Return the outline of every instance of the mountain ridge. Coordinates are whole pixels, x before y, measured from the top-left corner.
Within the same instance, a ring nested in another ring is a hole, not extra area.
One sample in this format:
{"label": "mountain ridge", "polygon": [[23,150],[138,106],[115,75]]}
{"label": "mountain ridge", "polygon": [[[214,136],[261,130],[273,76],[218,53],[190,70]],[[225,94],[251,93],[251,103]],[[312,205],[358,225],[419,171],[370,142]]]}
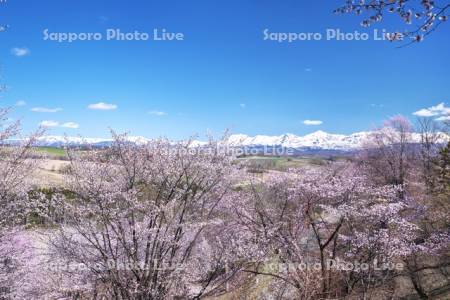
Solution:
{"label": "mountain ridge", "polygon": [[[373,132],[369,131],[356,132],[348,135],[340,134],[332,134],[319,130],[312,133],[301,136],[290,133],[283,134],[278,136],[260,135],[251,136],[244,134],[233,134],[228,136],[221,144],[229,147],[278,147],[296,149],[308,149],[329,150],[350,151],[362,148]],[[114,139],[108,138],[84,138],[76,136],[67,136],[48,135],[37,138],[36,146],[49,146],[53,147],[74,146],[110,146]],[[141,145],[153,140],[142,136],[126,136],[127,141]],[[412,139],[414,143],[420,142],[420,133],[412,133]],[[207,142],[196,140],[192,141],[192,146],[205,146]]]}

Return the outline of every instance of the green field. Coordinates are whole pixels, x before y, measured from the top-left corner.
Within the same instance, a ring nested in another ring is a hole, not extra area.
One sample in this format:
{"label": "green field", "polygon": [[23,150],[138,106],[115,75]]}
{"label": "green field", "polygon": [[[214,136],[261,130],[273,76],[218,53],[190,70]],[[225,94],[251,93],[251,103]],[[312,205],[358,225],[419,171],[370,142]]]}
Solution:
{"label": "green field", "polygon": [[291,168],[298,168],[306,166],[317,165],[315,166],[327,164],[327,159],[318,157],[286,157],[264,156],[249,156],[247,157],[239,158],[239,161],[247,163],[251,169],[258,170],[274,170],[285,171]]}
{"label": "green field", "polygon": [[66,150],[60,148],[52,147],[38,147],[37,146],[36,151],[41,153],[46,154],[53,156],[62,157],[66,156],[67,153]]}

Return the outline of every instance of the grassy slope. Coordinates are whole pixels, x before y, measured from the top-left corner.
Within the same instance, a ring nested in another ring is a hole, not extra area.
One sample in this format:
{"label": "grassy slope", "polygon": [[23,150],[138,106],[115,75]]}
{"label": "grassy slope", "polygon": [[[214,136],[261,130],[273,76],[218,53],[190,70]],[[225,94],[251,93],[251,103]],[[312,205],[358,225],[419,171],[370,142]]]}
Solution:
{"label": "grassy slope", "polygon": [[298,168],[307,166],[318,165],[322,165],[326,163],[326,158],[313,157],[309,156],[301,157],[284,157],[262,156],[250,156],[248,157],[241,158],[238,160],[248,163],[252,168],[264,170],[270,170],[285,171],[291,168]]}
{"label": "grassy slope", "polygon": [[55,156],[59,156],[61,157],[66,155],[66,150],[60,148],[50,147],[37,147],[36,150],[37,151],[42,153],[51,155]]}

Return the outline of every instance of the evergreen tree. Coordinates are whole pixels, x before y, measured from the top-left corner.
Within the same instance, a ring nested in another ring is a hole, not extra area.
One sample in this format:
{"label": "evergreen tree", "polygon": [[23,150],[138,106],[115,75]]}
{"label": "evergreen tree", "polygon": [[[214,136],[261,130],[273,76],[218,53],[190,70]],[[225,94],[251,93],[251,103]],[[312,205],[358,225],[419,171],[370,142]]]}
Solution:
{"label": "evergreen tree", "polygon": [[437,163],[437,169],[439,192],[442,196],[446,197],[448,202],[448,196],[450,196],[450,142],[449,142],[446,147],[442,148],[440,151]]}

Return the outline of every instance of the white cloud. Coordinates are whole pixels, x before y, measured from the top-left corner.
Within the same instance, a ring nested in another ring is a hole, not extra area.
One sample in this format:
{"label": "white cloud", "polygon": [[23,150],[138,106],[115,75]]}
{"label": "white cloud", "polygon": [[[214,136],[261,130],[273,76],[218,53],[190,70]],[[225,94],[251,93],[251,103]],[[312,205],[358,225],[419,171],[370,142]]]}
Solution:
{"label": "white cloud", "polygon": [[59,126],[59,122],[50,120],[45,120],[39,123],[39,125],[43,127],[55,127]]}
{"label": "white cloud", "polygon": [[422,109],[420,110],[415,112],[412,114],[420,117],[430,117],[438,115],[439,114],[428,109]]}
{"label": "white cloud", "polygon": [[450,108],[446,107],[444,103],[443,103],[438,104],[438,105],[427,108],[421,109],[413,113],[413,115],[421,117],[438,117],[434,120],[439,121],[445,121],[449,119],[450,119]]}
{"label": "white cloud", "polygon": [[446,115],[448,116],[442,116],[438,118],[434,119],[437,121],[450,121],[450,115]]}
{"label": "white cloud", "polygon": [[310,68],[305,68],[304,70],[307,72],[311,72],[313,70]]}
{"label": "white cloud", "polygon": [[61,109],[63,108],[53,108],[39,107],[35,107],[30,110],[34,112],[45,113],[55,113],[63,110]]}
{"label": "white cloud", "polygon": [[14,56],[19,57],[25,56],[30,54],[30,50],[28,48],[22,47],[23,48],[16,47],[11,49],[11,52]]}
{"label": "white cloud", "polygon": [[18,100],[20,101],[17,101],[15,105],[18,106],[25,106],[26,105],[26,101],[22,100]]}
{"label": "white cloud", "polygon": [[152,115],[159,116],[164,116],[168,115],[166,112],[153,110],[154,111],[149,111],[148,113]]}
{"label": "white cloud", "polygon": [[320,120],[304,120],[303,123],[304,125],[311,126],[315,126],[323,124],[324,123]]}
{"label": "white cloud", "polygon": [[98,102],[100,103],[89,104],[88,107],[89,109],[96,110],[113,110],[117,109],[118,106],[114,104],[105,103],[103,102]]}
{"label": "white cloud", "polygon": [[79,124],[74,122],[67,122],[63,124],[62,123],[61,127],[75,129],[79,128]]}
{"label": "white cloud", "polygon": [[246,104],[244,103],[240,103],[240,107],[244,109],[246,108]]}

